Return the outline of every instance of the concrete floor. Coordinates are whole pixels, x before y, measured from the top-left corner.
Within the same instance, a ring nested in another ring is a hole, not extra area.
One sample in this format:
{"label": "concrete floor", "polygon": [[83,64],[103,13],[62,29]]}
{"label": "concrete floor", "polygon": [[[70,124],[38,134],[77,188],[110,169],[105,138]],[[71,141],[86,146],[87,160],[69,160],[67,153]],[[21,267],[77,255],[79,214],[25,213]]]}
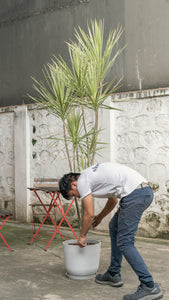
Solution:
{"label": "concrete floor", "polygon": [[[53,241],[47,251],[43,251],[47,244],[36,239],[31,246],[27,244],[31,239],[30,235],[31,227],[29,224],[20,224],[13,222],[8,222],[1,231],[11,247],[15,251],[11,252],[5,247],[0,247],[0,300],[81,300],[105,299],[109,300],[121,300],[124,294],[135,292],[139,283],[137,277],[124,258],[122,266],[122,279],[124,283],[123,287],[117,288],[96,284],[94,279],[86,280],[72,280],[66,277],[64,265],[64,257],[62,241],[59,235]],[[136,245],[139,251],[145,260],[154,278],[160,285],[164,295],[163,300],[169,300],[169,241],[153,239],[143,239],[137,238]],[[89,232],[88,238],[102,241],[99,273],[105,272],[109,264],[110,256],[110,242],[108,234]],[[70,240],[72,236],[68,230],[62,229],[62,233],[70,235]]]}

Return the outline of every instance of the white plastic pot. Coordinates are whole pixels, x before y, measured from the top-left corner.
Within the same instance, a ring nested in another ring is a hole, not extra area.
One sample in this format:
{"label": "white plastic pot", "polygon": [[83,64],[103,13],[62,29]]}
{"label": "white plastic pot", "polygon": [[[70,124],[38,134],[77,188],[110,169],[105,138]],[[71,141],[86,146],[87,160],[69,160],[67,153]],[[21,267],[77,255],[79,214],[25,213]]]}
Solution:
{"label": "white plastic pot", "polygon": [[63,242],[64,252],[64,258],[65,264],[66,274],[69,278],[77,280],[82,280],[89,279],[95,277],[97,271],[99,266],[100,256],[101,242],[99,241],[91,240],[87,240],[87,246],[82,248],[78,247],[77,240],[67,240]]}

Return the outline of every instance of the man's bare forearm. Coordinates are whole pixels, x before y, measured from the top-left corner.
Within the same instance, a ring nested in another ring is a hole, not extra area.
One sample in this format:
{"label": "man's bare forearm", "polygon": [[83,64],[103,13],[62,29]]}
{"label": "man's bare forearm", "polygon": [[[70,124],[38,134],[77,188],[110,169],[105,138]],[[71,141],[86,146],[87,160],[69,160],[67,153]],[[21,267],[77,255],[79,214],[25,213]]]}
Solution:
{"label": "man's bare forearm", "polygon": [[85,237],[89,230],[92,225],[94,218],[94,217],[92,214],[91,216],[87,215],[83,215],[83,223],[80,235],[81,237]]}
{"label": "man's bare forearm", "polygon": [[118,202],[118,199],[110,198],[109,198],[105,206],[101,212],[99,214],[102,219],[108,215],[115,207]]}
{"label": "man's bare forearm", "polygon": [[80,236],[84,238],[92,225],[94,218],[94,214],[93,199],[91,194],[88,194],[83,200],[83,219],[81,232]]}

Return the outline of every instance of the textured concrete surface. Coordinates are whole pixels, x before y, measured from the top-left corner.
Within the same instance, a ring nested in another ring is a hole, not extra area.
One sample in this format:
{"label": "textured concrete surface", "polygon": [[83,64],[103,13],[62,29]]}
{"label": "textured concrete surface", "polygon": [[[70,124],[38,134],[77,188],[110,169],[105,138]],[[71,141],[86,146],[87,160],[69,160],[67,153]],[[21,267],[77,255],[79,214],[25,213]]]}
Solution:
{"label": "textured concrete surface", "polygon": [[[80,281],[68,279],[65,274],[64,261],[64,257],[62,241],[59,236],[53,241],[47,251],[44,250],[46,243],[36,240],[29,246],[31,229],[30,225],[10,222],[5,225],[1,231],[8,242],[14,251],[10,252],[6,247],[0,247],[0,300],[74,300],[79,299],[83,300],[96,299],[121,300],[124,294],[135,291],[139,283],[134,273],[124,258],[122,266],[122,278],[125,284],[120,288],[115,288],[96,284],[94,279]],[[169,273],[169,265],[168,261],[169,253],[169,241],[165,240],[149,239],[143,239],[137,238],[136,244],[141,254],[144,258],[156,282],[160,284],[164,294],[163,300],[169,300],[169,287],[168,283]],[[103,232],[98,233],[90,232],[88,237],[97,240],[101,240],[102,244],[100,261],[99,272],[104,272],[108,268],[110,257],[110,245],[109,236]],[[62,228],[62,232],[72,238],[71,233]],[[44,238],[48,239],[49,235]]]}
{"label": "textured concrete surface", "polygon": [[[100,140],[106,143],[105,147],[97,158],[97,162],[109,161],[122,163],[138,171],[151,182],[154,190],[154,200],[152,204],[144,214],[139,227],[146,236],[165,238],[169,237],[169,141],[168,137],[169,133],[168,125],[169,115],[169,89],[159,90],[155,90],[113,95],[114,100],[112,105],[121,111],[113,111],[104,110],[100,112],[99,119],[99,127],[104,129],[100,136]],[[69,172],[66,157],[64,151],[59,151],[65,147],[60,140],[56,146],[50,148],[51,140],[44,138],[55,135],[62,137],[62,125],[56,116],[51,115],[45,110],[41,109],[37,109],[36,105],[19,106],[0,109],[0,208],[11,211],[17,220],[21,222],[29,222],[32,218],[32,212],[29,204],[35,202],[34,194],[26,188],[34,185],[34,178],[40,177],[55,178],[59,178],[65,173]],[[95,212],[98,213],[105,204],[103,199],[95,199]],[[105,218],[99,226],[100,230],[106,230],[108,219]],[[90,111],[87,114],[87,122],[92,122],[92,115]],[[126,100],[121,102],[121,98]]]}

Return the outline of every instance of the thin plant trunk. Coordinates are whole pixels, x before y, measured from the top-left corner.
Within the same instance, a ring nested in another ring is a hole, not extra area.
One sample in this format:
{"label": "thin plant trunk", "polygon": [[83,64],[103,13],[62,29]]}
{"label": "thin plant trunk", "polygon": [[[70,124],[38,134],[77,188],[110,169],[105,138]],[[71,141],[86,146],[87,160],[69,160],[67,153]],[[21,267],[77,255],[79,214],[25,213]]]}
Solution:
{"label": "thin plant trunk", "polygon": [[[75,202],[76,208],[78,219],[78,227],[80,230],[81,223],[81,219],[79,207],[77,198],[75,196]],[[74,173],[76,171],[75,162],[75,151],[76,151],[73,145],[73,157],[74,169]]]}
{"label": "thin plant trunk", "polygon": [[67,141],[66,131],[65,122],[66,121],[62,120],[63,124],[63,129],[64,139],[66,151],[67,156],[69,165],[70,171],[74,171],[72,169],[72,165],[69,153]]}
{"label": "thin plant trunk", "polygon": [[79,152],[77,147],[76,150],[76,157],[78,169],[79,171],[81,166],[80,165],[79,156]]}
{"label": "thin plant trunk", "polygon": [[75,146],[73,144],[73,169],[74,173],[76,170],[75,157]]}
{"label": "thin plant trunk", "polygon": [[[69,167],[71,172],[73,171],[70,157],[68,149],[67,141],[66,132],[65,123],[63,119],[63,126],[64,138],[66,151],[69,164]],[[80,230],[81,219],[80,212],[76,196],[75,199],[75,203],[78,219],[78,227]]]}
{"label": "thin plant trunk", "polygon": [[97,138],[98,132],[97,134],[98,130],[98,110],[99,109],[95,110],[95,119],[94,134],[93,151],[92,160],[92,164],[94,164],[94,161],[96,152]]}
{"label": "thin plant trunk", "polygon": [[89,167],[90,161],[89,157],[90,158],[89,148],[90,150],[89,144],[89,140],[87,134],[88,132],[87,131],[85,119],[84,107],[82,105],[82,109],[83,123],[84,129],[86,136],[87,151],[87,164]]}
{"label": "thin plant trunk", "polygon": [[75,198],[75,202],[76,208],[78,219],[78,227],[80,230],[81,224],[81,219],[79,207],[78,202],[76,196]]}

